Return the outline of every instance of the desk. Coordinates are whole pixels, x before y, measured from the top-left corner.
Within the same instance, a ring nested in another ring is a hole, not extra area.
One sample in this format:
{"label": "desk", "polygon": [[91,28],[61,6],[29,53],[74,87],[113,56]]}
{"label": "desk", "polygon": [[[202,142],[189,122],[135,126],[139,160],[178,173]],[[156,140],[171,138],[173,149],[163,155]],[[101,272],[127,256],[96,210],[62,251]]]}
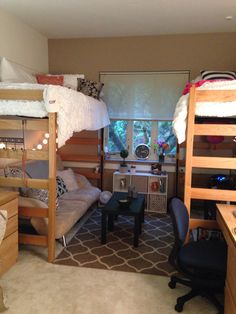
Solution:
{"label": "desk", "polygon": [[234,233],[234,228],[236,228],[236,219],[231,212],[236,211],[236,205],[221,204],[217,204],[217,221],[227,243],[228,248],[227,267],[227,273],[225,287],[225,305],[224,314],[231,314],[236,313],[236,233]]}

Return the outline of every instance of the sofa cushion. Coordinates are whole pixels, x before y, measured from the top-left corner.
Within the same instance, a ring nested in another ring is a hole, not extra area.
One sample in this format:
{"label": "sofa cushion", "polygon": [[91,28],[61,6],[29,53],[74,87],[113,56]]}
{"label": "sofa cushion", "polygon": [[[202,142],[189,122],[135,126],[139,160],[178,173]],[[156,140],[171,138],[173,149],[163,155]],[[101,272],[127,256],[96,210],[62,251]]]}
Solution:
{"label": "sofa cushion", "polygon": [[[55,239],[59,239],[69,231],[74,225],[84,214],[87,210],[88,208],[86,203],[82,201],[74,200],[70,201],[66,201],[60,200],[59,203],[59,208],[56,213],[56,224]],[[46,218],[31,218],[31,223],[37,232],[42,235],[47,235],[48,225],[48,219]]]}
{"label": "sofa cushion", "polygon": [[[101,191],[97,188],[92,186],[90,187],[68,192],[62,195],[60,199],[61,200],[65,200],[70,201],[68,200],[82,201],[86,203],[88,208],[95,202],[99,199]],[[59,206],[60,208],[60,204],[59,202]],[[69,207],[70,209],[70,206]]]}

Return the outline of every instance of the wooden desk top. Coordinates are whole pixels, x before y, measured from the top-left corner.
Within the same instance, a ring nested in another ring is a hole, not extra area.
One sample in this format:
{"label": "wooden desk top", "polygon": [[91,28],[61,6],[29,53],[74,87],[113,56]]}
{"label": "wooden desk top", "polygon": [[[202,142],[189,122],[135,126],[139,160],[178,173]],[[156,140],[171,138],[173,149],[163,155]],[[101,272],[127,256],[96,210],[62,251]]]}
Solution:
{"label": "wooden desk top", "polygon": [[0,206],[5,204],[9,202],[17,197],[18,197],[19,193],[17,192],[5,191],[1,191],[0,194]]}
{"label": "wooden desk top", "polygon": [[234,211],[236,211],[236,205],[222,204],[217,204],[218,212],[218,213],[222,220],[235,246],[236,246],[236,217],[234,217],[233,212]]}

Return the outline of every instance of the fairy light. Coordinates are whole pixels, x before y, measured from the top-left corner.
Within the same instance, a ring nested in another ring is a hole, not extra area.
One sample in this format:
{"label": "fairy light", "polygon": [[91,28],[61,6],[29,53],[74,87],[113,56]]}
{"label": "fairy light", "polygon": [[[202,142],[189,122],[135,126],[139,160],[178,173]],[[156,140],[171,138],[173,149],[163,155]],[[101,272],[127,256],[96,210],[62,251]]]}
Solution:
{"label": "fairy light", "polygon": [[49,137],[49,133],[45,133],[45,135],[44,135],[47,140]]}
{"label": "fairy light", "polygon": [[56,143],[58,143],[58,138],[56,138]]}
{"label": "fairy light", "polygon": [[38,150],[41,150],[43,146],[41,145],[43,144],[38,144],[37,147]]}
{"label": "fairy light", "polygon": [[44,145],[48,144],[48,140],[46,139],[44,139],[43,142]]}

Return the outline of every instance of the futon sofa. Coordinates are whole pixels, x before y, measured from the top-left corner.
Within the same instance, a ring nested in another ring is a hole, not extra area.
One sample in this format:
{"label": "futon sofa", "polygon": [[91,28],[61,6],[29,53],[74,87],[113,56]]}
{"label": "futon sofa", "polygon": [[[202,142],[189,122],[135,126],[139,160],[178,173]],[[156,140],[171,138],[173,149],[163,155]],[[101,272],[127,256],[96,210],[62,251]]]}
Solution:
{"label": "futon sofa", "polygon": [[[63,185],[59,187],[59,196],[57,200],[56,219],[56,231],[55,238],[59,239],[66,235],[75,224],[99,198],[101,192],[99,188],[92,186],[90,182],[83,175],[74,173],[72,169],[64,169],[61,166],[57,173],[57,178],[62,179]],[[41,191],[46,192],[48,190],[39,190],[24,188],[22,188],[20,192],[19,202],[19,206],[26,207],[40,207],[44,208],[48,207],[47,203],[48,199],[48,193],[46,197],[44,192],[43,195],[44,199],[42,198]],[[33,178],[44,179],[48,177],[48,161],[35,161],[26,165],[26,172],[29,177]],[[47,218],[31,218],[30,221],[35,230],[42,235],[46,235],[48,229]]]}

